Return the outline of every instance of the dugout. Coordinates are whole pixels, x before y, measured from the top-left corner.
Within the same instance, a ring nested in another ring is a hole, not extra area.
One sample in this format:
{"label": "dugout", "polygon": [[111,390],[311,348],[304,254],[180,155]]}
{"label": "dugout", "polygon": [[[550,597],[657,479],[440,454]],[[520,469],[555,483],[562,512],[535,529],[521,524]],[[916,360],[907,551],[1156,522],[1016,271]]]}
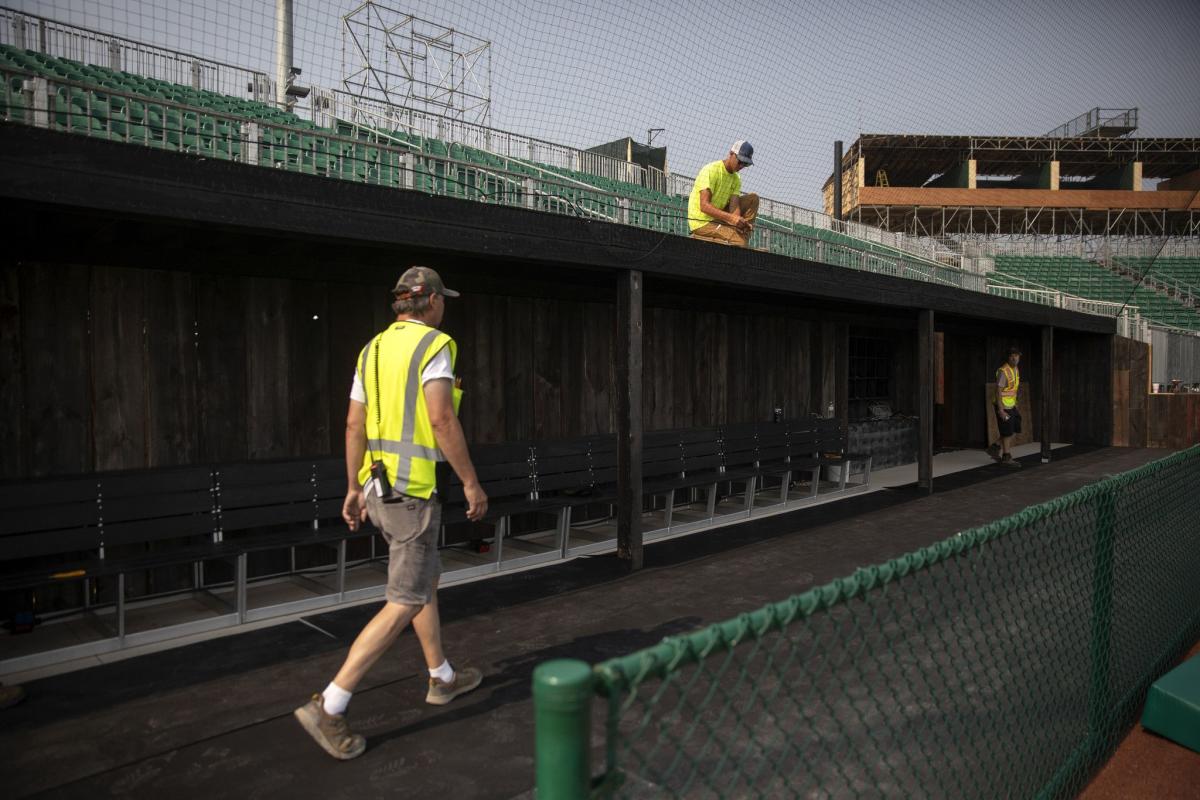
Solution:
{"label": "dugout", "polygon": [[[270,171],[16,127],[0,130],[6,142],[5,214],[12,223],[4,281],[8,356],[5,404],[4,477],[123,468],[232,456],[263,458],[338,448],[349,364],[366,338],[389,318],[387,290],[400,266],[417,260],[437,267],[467,290],[445,324],[461,342],[470,409],[463,420],[473,441],[565,436],[615,429],[614,347],[629,331],[615,332],[616,275],[635,268],[644,275],[642,423],[648,429],[769,418],[780,407],[784,415],[834,412],[842,420],[865,418],[871,377],[882,378],[894,413],[920,418],[920,310],[932,311],[931,361],[941,353],[931,421],[938,446],[980,446],[979,401],[967,403],[1009,340],[1022,345],[1026,371],[1041,372],[1041,330],[1052,327],[1056,394],[1073,398],[1079,385],[1111,385],[1113,320],[973,292],[750,251],[708,247],[681,237],[591,221]],[[1111,439],[1112,419],[1098,411],[1055,421],[1064,438],[1095,444]],[[859,347],[866,341],[889,342],[879,375],[866,375]],[[1029,373],[1035,405],[1045,382]],[[34,367],[47,361],[61,366],[49,373]]]}
{"label": "dugout", "polygon": [[[1091,388],[1112,385],[1115,321],[942,285],[759,252],[713,246],[669,233],[284,172],[18,127],[3,127],[4,209],[11,226],[2,281],[5,389],[0,394],[3,440],[0,474],[8,479],[340,452],[345,401],[354,355],[390,318],[387,292],[401,268],[416,261],[435,267],[466,295],[451,307],[445,327],[461,342],[465,429],[471,442],[513,442],[613,432],[636,448],[634,432],[829,414],[850,422],[869,404],[868,379],[886,378],[891,408],[916,428],[921,480],[928,487],[934,447],[980,446],[976,413],[979,370],[992,371],[999,341],[1019,336],[1031,388],[1052,385],[1049,432],[1034,417],[1036,436],[1097,444],[1112,441],[1112,401]],[[866,375],[859,343],[867,338],[890,343],[879,375]],[[1045,334],[1055,353],[1053,372],[1037,359]],[[642,506],[635,491],[620,504],[627,510]],[[1096,413],[1078,413],[1082,397]]]}

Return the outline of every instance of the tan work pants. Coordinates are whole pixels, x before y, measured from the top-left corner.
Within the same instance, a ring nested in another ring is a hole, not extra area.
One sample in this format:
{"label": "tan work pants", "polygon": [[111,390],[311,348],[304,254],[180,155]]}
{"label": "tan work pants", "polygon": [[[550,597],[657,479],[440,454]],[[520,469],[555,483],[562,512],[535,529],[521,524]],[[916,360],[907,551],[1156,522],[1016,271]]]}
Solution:
{"label": "tan work pants", "polygon": [[759,204],[759,196],[752,193],[739,196],[739,214],[751,224],[750,230],[743,234],[734,227],[726,223],[714,221],[706,224],[692,231],[690,236],[733,246],[746,247],[753,230],[753,223],[757,215]]}

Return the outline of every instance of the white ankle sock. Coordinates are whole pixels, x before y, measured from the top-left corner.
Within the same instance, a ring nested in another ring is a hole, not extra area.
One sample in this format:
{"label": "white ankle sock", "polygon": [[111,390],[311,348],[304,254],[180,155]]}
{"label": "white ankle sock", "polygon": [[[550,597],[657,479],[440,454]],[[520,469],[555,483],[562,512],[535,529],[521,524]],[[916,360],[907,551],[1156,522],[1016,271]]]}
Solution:
{"label": "white ankle sock", "polygon": [[323,700],[323,707],[326,714],[333,715],[337,715],[344,714],[352,696],[352,692],[347,691],[338,686],[332,681],[322,694]]}
{"label": "white ankle sock", "polygon": [[444,660],[440,666],[434,669],[429,669],[429,673],[431,677],[435,678],[444,683],[451,683],[454,679],[455,673],[448,660]]}

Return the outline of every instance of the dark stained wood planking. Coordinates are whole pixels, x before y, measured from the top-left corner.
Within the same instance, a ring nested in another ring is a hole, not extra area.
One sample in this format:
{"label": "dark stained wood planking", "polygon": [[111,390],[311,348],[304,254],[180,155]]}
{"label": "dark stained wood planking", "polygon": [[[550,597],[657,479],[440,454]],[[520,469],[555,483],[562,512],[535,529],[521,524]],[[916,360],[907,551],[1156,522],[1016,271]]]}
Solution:
{"label": "dark stained wood planking", "polygon": [[328,352],[330,345],[327,285],[321,282],[290,281],[286,298],[285,318],[287,353],[287,383],[289,450],[295,454],[323,454],[327,452],[330,435],[330,407],[333,402],[333,383]]}
{"label": "dark stained wood planking", "polygon": [[248,299],[243,281],[210,275],[196,275],[194,279],[196,322],[198,436],[197,456],[200,462],[244,461],[248,457],[247,328],[245,305]]}
{"label": "dark stained wood planking", "polygon": [[347,283],[325,283],[327,328],[328,431],[327,452],[344,454],[345,423],[349,402],[349,396],[360,353],[377,331],[372,306],[378,302],[379,287]]}
{"label": "dark stained wood planking", "polygon": [[27,469],[31,475],[70,474],[93,471],[95,467],[92,433],[90,287],[91,269],[75,265],[23,264],[20,269],[21,303],[21,360],[27,442]]}
{"label": "dark stained wood planking", "polygon": [[91,274],[90,323],[91,330],[92,404],[89,415],[92,422],[94,449],[93,469],[100,471],[147,466],[148,384],[146,370],[147,323],[145,317],[144,271],[119,268],[93,270]]}
{"label": "dark stained wood planking", "polygon": [[[196,314],[193,276],[186,272],[150,270],[145,273],[147,440],[147,466],[169,466],[196,463],[198,452],[198,363]],[[97,427],[103,420],[97,419]]]}
{"label": "dark stained wood planking", "polygon": [[564,438],[565,424],[563,405],[565,386],[570,382],[567,349],[569,345],[563,338],[564,307],[557,302],[540,302],[532,306],[531,335],[525,340],[513,339],[514,350],[529,348],[532,365],[532,413],[531,438],[544,440]]}
{"label": "dark stained wood planking", "polygon": [[[68,414],[68,423],[52,431],[63,442],[74,427],[81,446],[61,445],[75,461],[45,468],[59,472],[342,452],[344,411],[357,354],[375,332],[390,323],[390,270],[346,273],[350,282],[278,277],[232,277],[186,270],[75,268],[82,299],[63,305],[57,278],[52,286],[28,268],[13,268],[0,286],[0,333],[16,343],[7,356],[22,379],[4,384],[0,405],[7,409],[18,454],[4,459],[5,474],[16,476],[34,468],[25,431],[46,430],[46,414]],[[643,423],[648,430],[769,419],[777,406],[788,416],[825,412],[829,400],[844,414],[849,323],[793,306],[762,301],[729,303],[660,294],[643,309]],[[450,301],[444,327],[460,344],[459,374],[464,380],[463,424],[472,443],[612,432],[615,426],[614,291],[537,298],[534,286],[511,282],[497,287],[512,294],[482,294],[463,284],[464,297]],[[1134,386],[1146,382],[1145,346],[1067,330],[1056,344],[1055,382],[1071,437],[1096,441],[1106,418],[1113,434],[1112,388],[1105,411],[1094,389],[1097,376],[1118,367],[1129,369],[1128,429],[1120,435],[1132,444],[1150,437]],[[938,444],[982,437],[982,408],[968,388],[985,384],[1010,339],[946,332],[946,404]],[[883,322],[880,329],[897,342],[892,385],[894,411],[916,411],[915,327]],[[1033,400],[1041,390],[1034,334],[1023,328],[1013,331],[1024,350],[1023,380]],[[62,375],[30,372],[30,355],[53,333]],[[30,405],[29,398],[65,392],[82,403],[72,424],[70,402],[55,410]],[[84,316],[63,324],[61,316],[69,307],[84,308]]]}
{"label": "dark stained wood planking", "polygon": [[280,279],[248,278],[243,280],[246,319],[247,425],[248,456],[252,459],[279,458],[293,453],[290,443],[289,370],[289,339],[293,334],[288,323],[289,282]]}
{"label": "dark stained wood planking", "polygon": [[28,474],[26,455],[26,427],[23,423],[24,415],[24,382],[21,378],[22,374],[20,271],[15,263],[5,262],[0,268],[0,376],[4,376],[0,383],[0,439],[0,478],[15,478]]}
{"label": "dark stained wood planking", "polygon": [[[533,438],[534,347],[526,346],[505,346],[505,377],[503,399],[505,415],[505,426],[501,434],[501,440],[528,440]],[[496,330],[496,335],[506,342],[521,343],[533,343],[533,317],[535,300],[525,297],[507,297],[505,302],[500,324],[496,327],[505,326],[505,331]]]}

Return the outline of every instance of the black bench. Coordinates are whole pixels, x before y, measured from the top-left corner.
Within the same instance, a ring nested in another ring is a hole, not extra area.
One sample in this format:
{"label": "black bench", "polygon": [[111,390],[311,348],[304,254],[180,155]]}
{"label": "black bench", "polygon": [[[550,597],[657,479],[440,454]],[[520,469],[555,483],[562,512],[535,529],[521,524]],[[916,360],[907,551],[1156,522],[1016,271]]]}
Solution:
{"label": "black bench", "polygon": [[[246,584],[251,578],[270,577],[270,573],[250,576],[248,554],[275,550],[291,552],[290,564],[276,573],[295,572],[294,549],[312,544],[333,548],[337,583],[332,591],[340,595],[344,585],[346,539],[372,535],[369,528],[352,535],[340,520],[346,480],[341,460],[309,459],[206,467],[202,466],[106,473],[74,478],[53,478],[0,484],[0,590],[9,608],[36,607],[43,611],[90,609],[93,605],[112,604],[115,614],[99,622],[114,639],[126,642],[126,604],[130,590],[142,597],[194,590],[220,613],[198,624],[198,629],[247,621]],[[60,609],[40,601],[36,591],[49,585],[78,585],[82,593],[59,590]],[[154,585],[154,576],[165,567],[189,573],[185,581],[177,575],[164,592]],[[212,590],[232,587],[232,598],[224,598]],[[99,587],[100,578],[114,578],[110,585]]]}
{"label": "black bench", "polygon": [[869,485],[872,458],[869,453],[848,453],[848,431],[845,424],[836,419],[818,418],[814,420],[817,442],[816,452],[823,466],[839,467],[839,488],[844,491],[847,487],[849,474],[854,463],[863,464],[863,478],[861,486]]}
{"label": "black bench", "polygon": [[791,485],[797,473],[811,472],[811,496],[815,496],[818,488],[820,463],[814,452],[816,437],[815,430],[803,420],[787,420],[778,422],[753,423],[725,426],[722,431],[722,453],[725,472],[751,484],[747,493],[747,508],[752,511],[755,491],[760,482],[765,489],[765,479],[770,477],[779,478],[779,503],[788,503]]}

